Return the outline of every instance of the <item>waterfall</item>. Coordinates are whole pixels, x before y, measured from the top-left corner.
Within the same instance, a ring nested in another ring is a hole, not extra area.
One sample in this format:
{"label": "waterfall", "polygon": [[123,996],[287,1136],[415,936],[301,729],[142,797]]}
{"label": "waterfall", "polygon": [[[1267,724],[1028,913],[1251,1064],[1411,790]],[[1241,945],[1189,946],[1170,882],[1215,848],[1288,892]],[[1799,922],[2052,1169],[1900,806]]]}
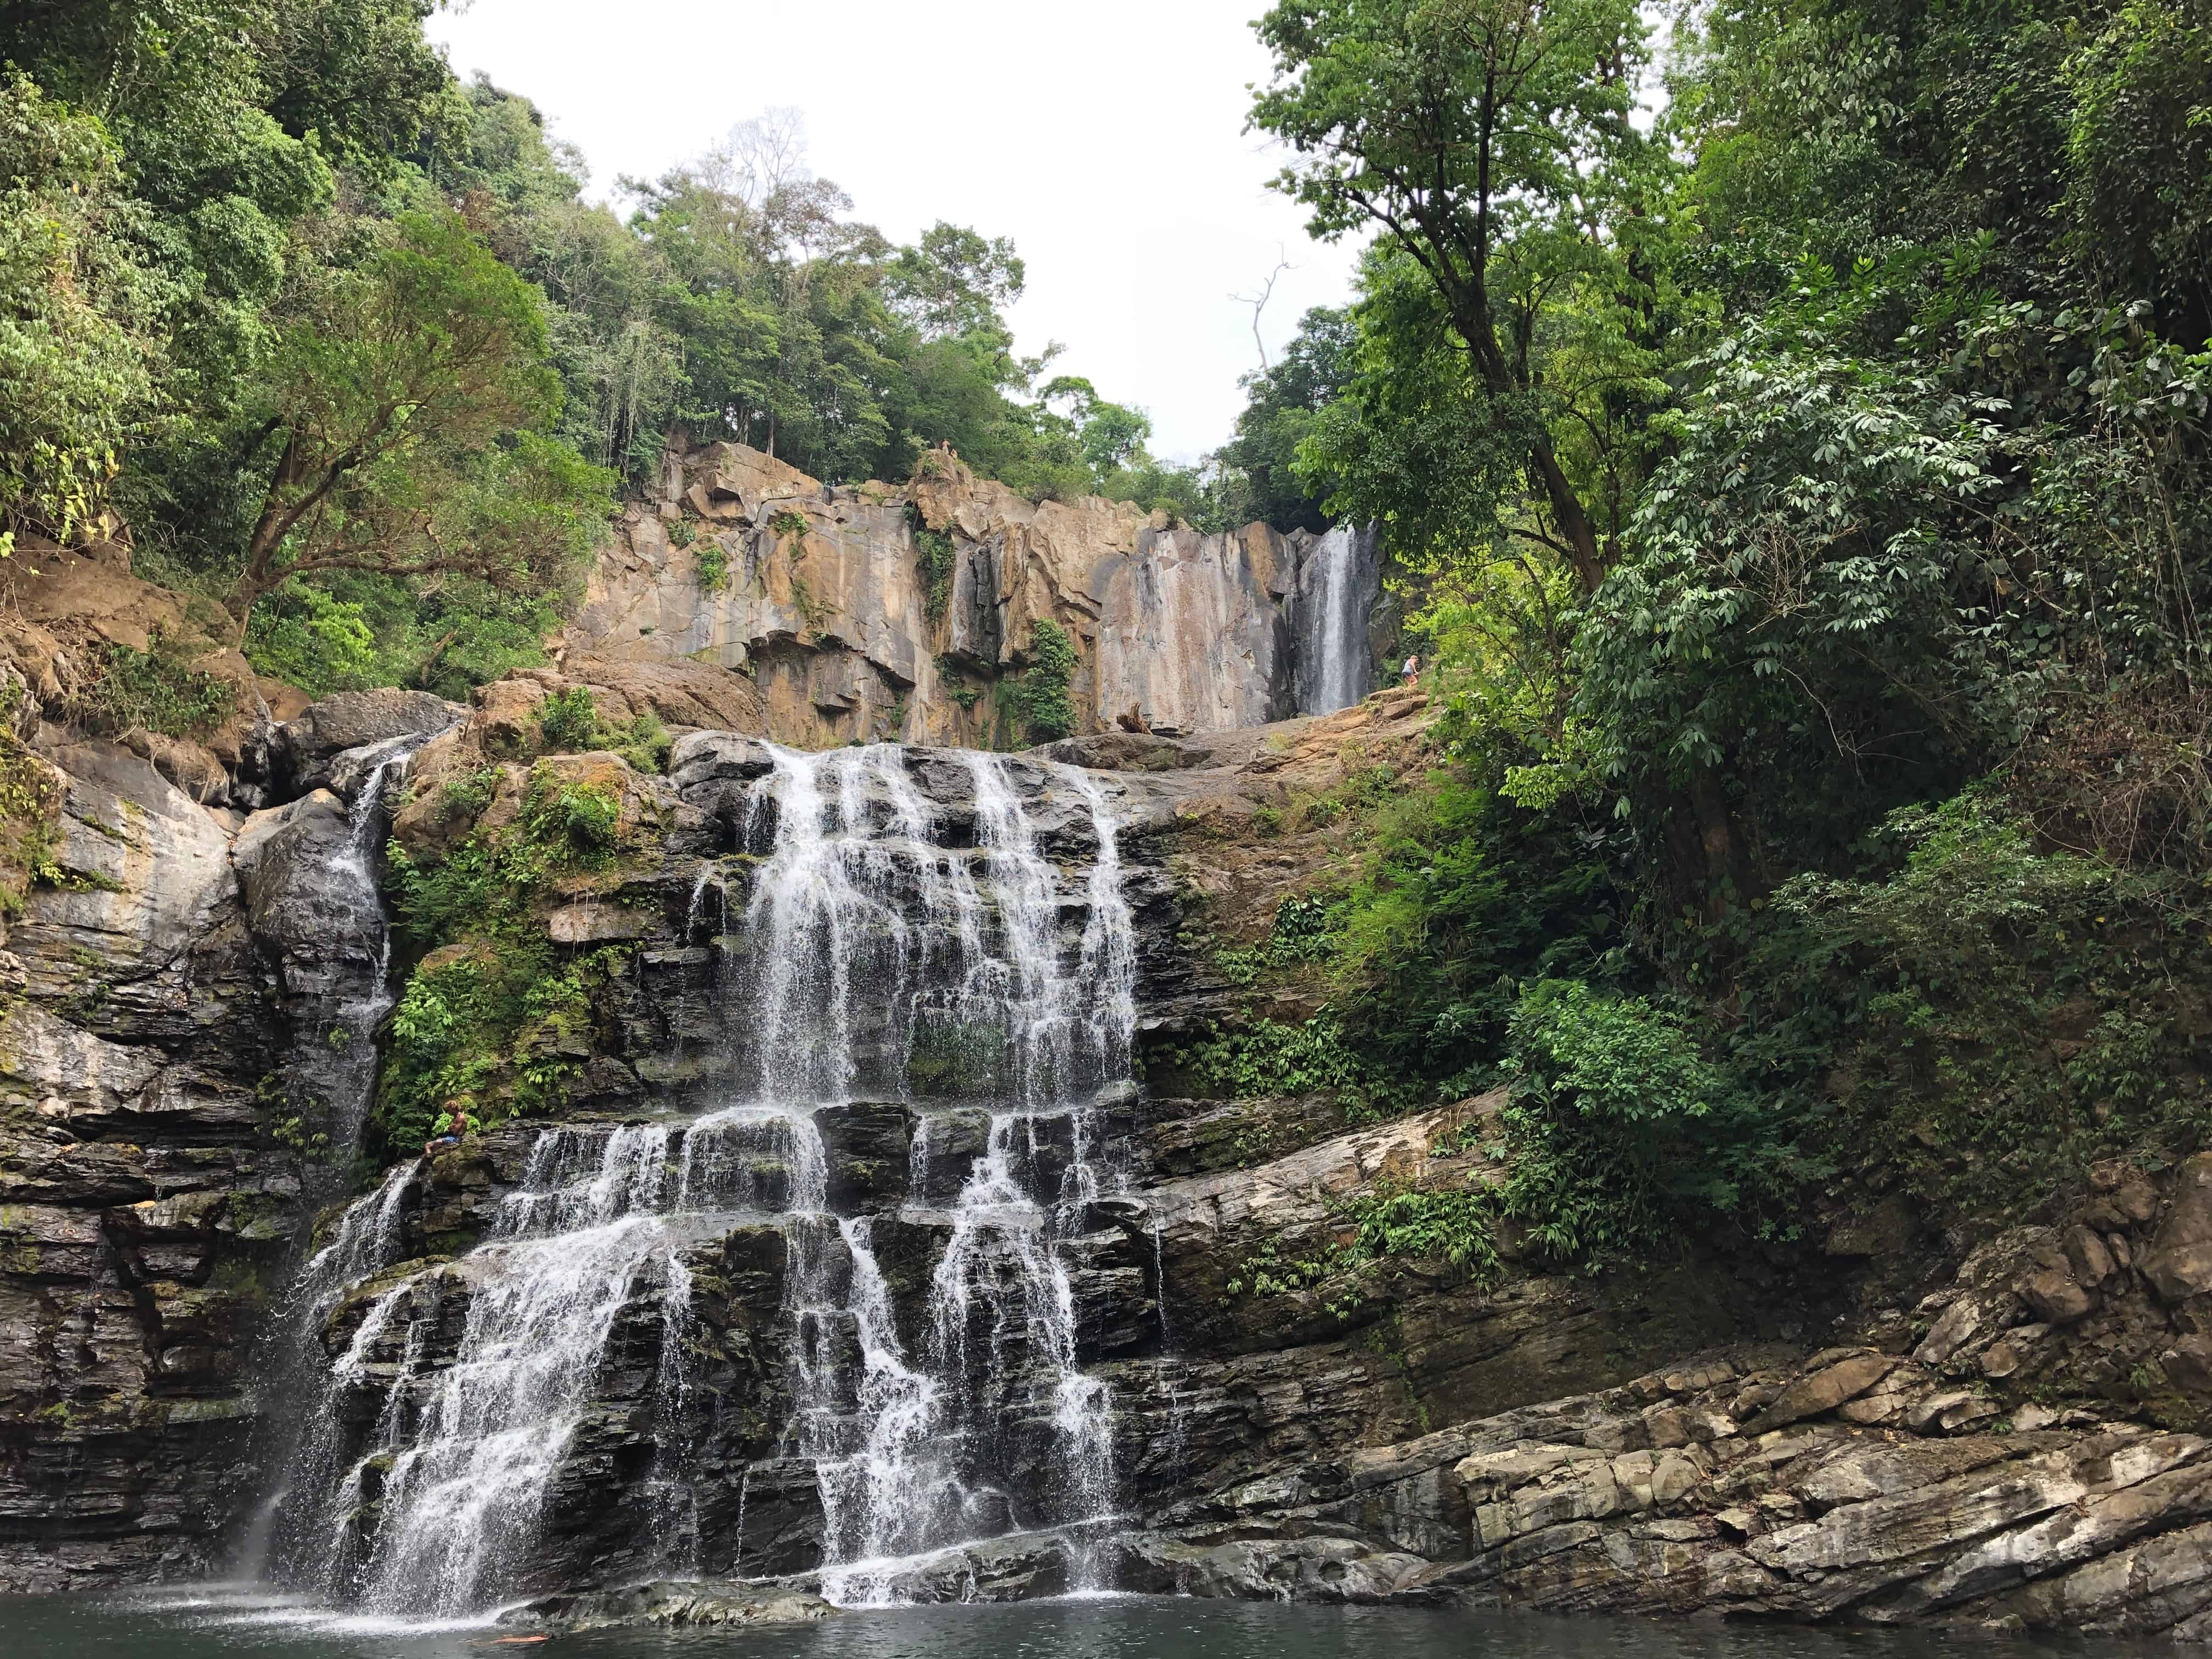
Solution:
{"label": "waterfall", "polygon": [[[737,1234],[781,1241],[780,1398],[772,1457],[812,1479],[824,1594],[846,1604],[891,1601],[915,1557],[1004,1533],[1102,1520],[1114,1504],[1113,1399],[1078,1354],[1076,1295],[1060,1248],[1116,1177],[1103,1162],[1097,1097],[1130,1075],[1136,948],[1108,789],[1088,773],[980,754],[878,746],[807,754],[777,748],[738,814],[744,852],[691,889],[686,936],[726,877],[723,1059],[691,1115],[623,1124],[566,1122],[538,1129],[485,1237],[464,1255],[373,1277],[398,1248],[379,1218],[400,1209],[415,1168],[398,1170],[347,1216],[331,1266],[346,1292],[317,1303],[331,1364],[316,1430],[295,1477],[318,1494],[295,1576],[335,1600],[386,1613],[453,1617],[532,1587],[551,1512],[633,1432],[651,1441],[637,1528],[659,1533],[652,1559],[678,1572],[711,1559],[745,1571],[744,1513],[769,1486],[748,1460],[727,1469],[738,1516],[735,1538],[695,1458],[706,1382],[691,1373],[703,1252]],[[871,1206],[835,1178],[865,1115],[907,1125],[904,1192]],[[894,1226],[904,1266],[896,1285],[878,1252]]]}
{"label": "waterfall", "polygon": [[[942,1220],[948,1237],[930,1281],[931,1323],[918,1355],[902,1348],[866,1218],[843,1218],[799,1250],[799,1453],[813,1462],[824,1517],[824,1594],[851,1605],[890,1600],[901,1567],[914,1555],[1008,1528],[1096,1518],[1111,1504],[1111,1411],[1105,1388],[1077,1365],[1073,1291],[1054,1243],[1098,1185],[1091,1096],[1127,1071],[1133,1013],[1133,933],[1121,892],[1114,822],[1096,782],[1071,768],[1047,774],[1083,802],[1096,851],[1083,891],[1085,928],[1072,953],[1060,934],[1066,883],[1044,854],[1013,770],[1002,758],[962,754],[974,807],[973,850],[937,848],[897,751],[847,750],[815,757],[780,753],[761,789],[777,801],[777,838],[752,905],[771,1051],[810,1036],[841,1054],[842,1080],[855,1076],[853,991],[872,982],[896,1025],[882,1054],[956,1055],[954,1097],[983,1104],[988,1124]],[[924,1109],[913,1142],[909,1194],[927,1194],[939,1125],[973,1110]],[[1012,1472],[1042,1419],[1057,1481],[1018,1494]],[[805,1034],[787,1026],[791,983],[812,984],[827,1021]],[[1066,1124],[1068,1150],[1056,1181],[1046,1180],[1039,1126]],[[857,1346],[862,1370],[855,1382],[820,1362],[823,1343]],[[840,951],[844,971],[810,969],[824,948]],[[918,929],[893,893],[910,884]],[[847,1285],[840,1302],[822,1289],[835,1276]]]}
{"label": "waterfall", "polygon": [[359,1580],[359,1599],[374,1611],[457,1613],[472,1607],[488,1587],[514,1581],[534,1534],[549,1483],[585,1412],[608,1339],[649,1263],[668,1260],[668,1232],[655,1206],[666,1178],[669,1129],[636,1127],[605,1135],[598,1166],[585,1179],[562,1186],[572,1131],[551,1131],[538,1139],[523,1191],[509,1197],[498,1237],[468,1258],[477,1273],[453,1362],[425,1380],[413,1403],[411,1425],[399,1422],[371,1456],[390,1458],[379,1498],[383,1517]]}
{"label": "waterfall", "polygon": [[1298,712],[1308,714],[1326,714],[1358,702],[1375,687],[1368,629],[1369,618],[1381,592],[1373,528],[1340,525],[1331,527],[1311,548],[1299,574],[1296,621],[1298,656],[1296,678]]}
{"label": "waterfall", "polygon": [[[375,874],[391,783],[401,779],[423,738],[415,736],[340,756],[365,766],[349,806],[344,836],[328,844],[310,882],[328,934],[313,974],[301,975],[300,1006],[292,1012],[296,1037],[285,1069],[295,1094],[319,1103],[327,1144],[324,1159],[303,1170],[303,1186],[311,1201],[327,1200],[350,1167],[374,1091],[377,1071],[375,1030],[391,1007],[389,932]],[[376,1191],[349,1205],[319,1249],[311,1242],[295,1264],[258,1356],[263,1389],[272,1399],[301,1388],[315,1389],[319,1331],[348,1285],[386,1264],[397,1243],[411,1166],[390,1170]],[[319,1411],[304,1419],[269,1412],[264,1459],[279,1474],[239,1551],[240,1566],[250,1577],[264,1573],[280,1541],[284,1505],[295,1489],[319,1492],[337,1454],[328,1411]],[[317,1390],[326,1402],[356,1380],[343,1361]]]}

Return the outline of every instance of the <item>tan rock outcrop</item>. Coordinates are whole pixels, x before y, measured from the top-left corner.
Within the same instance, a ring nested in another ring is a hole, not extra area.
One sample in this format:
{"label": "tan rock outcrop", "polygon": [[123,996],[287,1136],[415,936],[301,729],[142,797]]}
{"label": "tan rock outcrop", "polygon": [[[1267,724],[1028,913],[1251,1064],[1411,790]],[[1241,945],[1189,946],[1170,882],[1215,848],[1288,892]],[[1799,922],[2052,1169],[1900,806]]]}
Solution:
{"label": "tan rock outcrop", "polygon": [[[1228,535],[1203,536],[1130,505],[1093,497],[1036,502],[934,451],[908,485],[826,486],[743,445],[720,443],[669,459],[659,503],[632,507],[592,576],[584,605],[565,635],[565,673],[578,656],[629,664],[701,663],[747,675],[763,702],[759,726],[720,722],[805,746],[891,738],[926,743],[1018,744],[1025,740],[991,690],[997,678],[1025,668],[1034,624],[1049,621],[1067,631],[1079,653],[1070,690],[1080,732],[1111,729],[1118,716],[1165,734],[1254,726],[1295,712],[1291,610],[1301,567],[1316,538],[1255,524]],[[943,537],[951,550],[941,611],[933,616],[920,532]]]}

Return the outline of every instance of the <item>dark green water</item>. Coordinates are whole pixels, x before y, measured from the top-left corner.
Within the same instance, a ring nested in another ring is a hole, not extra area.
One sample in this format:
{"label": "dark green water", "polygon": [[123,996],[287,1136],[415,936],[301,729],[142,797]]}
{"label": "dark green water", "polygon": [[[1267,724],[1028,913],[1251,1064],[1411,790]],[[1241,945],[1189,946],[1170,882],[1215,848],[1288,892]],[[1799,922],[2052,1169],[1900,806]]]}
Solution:
{"label": "dark green water", "polygon": [[639,1659],[713,1654],[719,1659],[2049,1659],[2184,1651],[2133,1644],[1946,1639],[1918,1632],[1820,1632],[1786,1628],[1118,1597],[979,1607],[926,1607],[848,1613],[812,1626],[696,1636],[615,1632],[558,1637],[531,1645],[501,1642],[501,1630],[483,1626],[427,1630],[343,1619],[237,1591],[179,1591],[131,1598],[0,1598],[0,1652],[9,1659]]}

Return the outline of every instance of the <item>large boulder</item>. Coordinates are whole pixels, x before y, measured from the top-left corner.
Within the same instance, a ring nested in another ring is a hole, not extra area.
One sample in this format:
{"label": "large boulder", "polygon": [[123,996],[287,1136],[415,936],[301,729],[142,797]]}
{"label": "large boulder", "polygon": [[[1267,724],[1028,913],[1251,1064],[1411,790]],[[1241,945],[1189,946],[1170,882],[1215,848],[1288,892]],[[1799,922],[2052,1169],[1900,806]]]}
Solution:
{"label": "large boulder", "polygon": [[572,1632],[619,1626],[711,1629],[808,1623],[831,1617],[840,1611],[819,1595],[799,1588],[769,1583],[686,1580],[657,1582],[613,1590],[554,1595],[524,1604],[501,1615],[501,1625],[550,1627]]}
{"label": "large boulder", "polygon": [[727,781],[750,783],[774,769],[774,759],[765,742],[724,730],[695,732],[678,740],[671,752],[669,771],[672,781],[688,799],[695,787]]}
{"label": "large boulder", "polygon": [[2142,1263],[2143,1273],[2160,1297],[2169,1303],[2179,1303],[2212,1289],[2212,1152],[2200,1152],[2182,1163],[2173,1181],[2169,1209]]}
{"label": "large boulder", "polygon": [[[103,1023],[129,1022],[133,1007],[167,1031],[169,1015],[227,1018],[229,1011],[202,1006],[195,994],[205,983],[202,975],[169,969],[235,915],[234,883],[222,823],[120,743],[94,741],[55,748],[46,755],[66,781],[53,860],[65,882],[36,890],[9,936],[10,947],[26,962],[33,978],[61,986],[107,983]],[[132,1030],[133,1039],[156,1035],[155,1024]]]}
{"label": "large boulder", "polygon": [[362,908],[375,902],[345,805],[327,790],[318,789],[294,802],[252,815],[234,844],[232,855],[246,905],[248,924],[255,935],[281,962],[288,991],[319,994],[333,988],[335,975],[353,964],[340,961],[349,941],[356,956],[381,933]]}
{"label": "large boulder", "polygon": [[391,689],[339,693],[313,702],[296,718],[278,729],[273,757],[280,787],[289,796],[331,784],[338,758],[347,751],[405,738],[424,738],[444,731],[466,717],[467,709],[427,691]]}

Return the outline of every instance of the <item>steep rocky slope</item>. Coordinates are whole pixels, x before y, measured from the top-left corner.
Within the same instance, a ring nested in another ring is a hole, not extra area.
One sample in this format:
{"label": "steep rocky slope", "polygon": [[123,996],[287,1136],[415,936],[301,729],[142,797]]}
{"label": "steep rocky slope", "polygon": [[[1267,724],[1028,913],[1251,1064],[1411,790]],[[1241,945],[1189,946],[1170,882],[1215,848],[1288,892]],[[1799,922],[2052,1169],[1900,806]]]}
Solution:
{"label": "steep rocky slope", "polygon": [[[915,1598],[1042,1594],[1084,1576],[1188,1592],[2199,1634],[2212,1594],[2212,1463],[2200,1432],[2212,1390],[2212,1160],[2159,1176],[2114,1164],[2069,1212],[1979,1241],[1908,1214],[1837,1226],[1817,1249],[1572,1274],[1510,1245],[1493,1273],[1354,1249],[1352,1212],[1364,1196],[1488,1181],[1488,1096],[1370,1125],[1332,1094],[1230,1099],[1187,1060],[1194,1037],[1256,1015],[1303,1018],[1317,987],[1253,988],[1224,964],[1342,850],[1314,801],[1423,763],[1424,705],[1395,692],[1329,717],[1190,738],[1104,731],[1004,766],[1042,852],[1077,881],[1103,852],[1073,765],[1120,823],[1120,880],[1136,944],[1137,1042],[1151,1083],[1098,1096],[1089,1158],[1105,1176],[1063,1240],[1075,1358],[1109,1398],[1115,1522],[1026,1531],[1017,1509],[979,1526],[989,1540],[914,1563],[885,1588]],[[362,694],[249,723],[224,787],[255,811],[196,802],[148,755],[26,723],[54,782],[52,856],[9,931],[0,1073],[0,1583],[25,1589],[205,1571],[240,1537],[276,1462],[301,1458],[301,1401],[325,1400],[331,1447],[369,1434],[459,1352],[502,1218],[540,1188],[549,1145],[592,1164],[623,1134],[659,1134],[659,1170],[687,1159],[685,1118],[747,1051],[721,975],[743,960],[767,752],[744,735],[681,730],[665,777],[611,754],[540,756],[535,717],[549,690],[596,684],[608,720],[652,709],[677,728],[757,720],[759,686],[692,662],[627,662],[572,653],[560,669],[487,687],[468,710],[408,694]],[[528,1588],[616,1588],[661,1577],[674,1445],[698,1572],[809,1575],[830,1524],[813,1471],[789,1442],[803,1376],[788,1306],[796,1276],[847,1271],[795,1257],[790,1229],[744,1216],[697,1231],[678,1251],[692,1322],[674,1349],[659,1269],[621,1285],[580,1430],[561,1452]],[[325,1138],[362,1109],[383,959],[346,886],[349,851],[392,830],[424,868],[469,842],[526,836],[548,787],[606,793],[617,854],[545,879],[518,914],[568,962],[602,961],[583,1015],[517,1038],[483,1085],[531,1107],[454,1154],[367,1173],[391,1255],[340,1286],[297,1371],[270,1336],[314,1212],[319,1248],[343,1243]],[[829,1205],[866,1233],[892,1326],[924,1348],[956,1191],[988,1124],[930,1102],[926,1073],[908,1072],[918,1092],[816,1112]],[[939,847],[973,843],[977,785],[957,757],[920,749],[896,758]],[[1054,1478],[1050,1437],[1008,1420],[1010,1491]],[[1036,1114],[1024,1169],[1065,1171],[1070,1117]],[[995,1387],[1022,1398],[1043,1357],[1017,1346]],[[777,1194],[775,1158],[742,1161],[756,1198]],[[1055,925],[1073,953],[1091,906],[1067,902]]]}

